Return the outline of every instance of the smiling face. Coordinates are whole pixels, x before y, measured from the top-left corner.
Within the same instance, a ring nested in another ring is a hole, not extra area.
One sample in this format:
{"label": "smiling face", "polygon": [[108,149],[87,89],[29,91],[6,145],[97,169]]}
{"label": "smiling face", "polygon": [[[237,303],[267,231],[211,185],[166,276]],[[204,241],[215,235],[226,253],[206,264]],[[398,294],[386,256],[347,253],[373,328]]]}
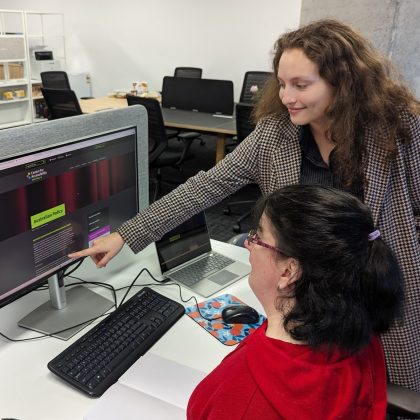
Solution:
{"label": "smiling face", "polygon": [[317,65],[308,58],[301,49],[291,49],[284,51],[279,60],[278,73],[278,78],[280,87],[279,94],[280,100],[288,109],[291,120],[294,124],[299,125],[309,124],[312,128],[317,129],[325,127],[326,123],[326,118],[325,111],[332,101],[333,95],[333,87],[319,75],[319,71]]}

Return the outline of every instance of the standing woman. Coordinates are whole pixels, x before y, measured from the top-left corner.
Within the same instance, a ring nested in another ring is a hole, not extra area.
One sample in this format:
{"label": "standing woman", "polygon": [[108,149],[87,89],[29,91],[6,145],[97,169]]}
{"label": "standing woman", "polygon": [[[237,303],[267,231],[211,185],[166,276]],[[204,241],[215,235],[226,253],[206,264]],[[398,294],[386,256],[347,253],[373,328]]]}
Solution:
{"label": "standing woman", "polygon": [[396,255],[404,276],[405,300],[405,317],[398,325],[382,336],[389,375],[392,381],[420,392],[420,251],[419,238],[420,214],[420,104],[404,85],[394,79],[389,62],[372,48],[367,39],[348,26],[335,20],[320,20],[283,35],[276,42],[273,63],[273,77],[264,88],[256,109],[257,127],[236,149],[209,171],[201,172],[121,226],[117,232],[96,240],[92,248],[71,254],[72,259],[90,255],[98,267],[104,267],[121,249],[125,243],[137,253],[175,226],[200,211],[215,204],[249,183],[257,183],[264,196],[289,184],[318,184],[347,191],[359,198],[371,208],[375,225],[381,232],[382,237]]}
{"label": "standing woman", "polygon": [[419,244],[420,210],[420,104],[405,86],[392,79],[392,66],[377,53],[363,37],[346,25],[330,20],[317,22],[284,35],[277,42],[273,65],[276,78],[267,85],[256,112],[257,119],[269,118],[279,121],[286,111],[292,124],[300,126],[298,143],[295,136],[289,143],[289,155],[283,164],[289,164],[290,172],[278,176],[289,179],[285,182],[307,184],[316,183],[337,187],[352,193],[371,207],[375,224],[396,255],[404,275],[405,299],[405,317],[399,325],[382,336],[390,380],[420,392],[420,248]]}

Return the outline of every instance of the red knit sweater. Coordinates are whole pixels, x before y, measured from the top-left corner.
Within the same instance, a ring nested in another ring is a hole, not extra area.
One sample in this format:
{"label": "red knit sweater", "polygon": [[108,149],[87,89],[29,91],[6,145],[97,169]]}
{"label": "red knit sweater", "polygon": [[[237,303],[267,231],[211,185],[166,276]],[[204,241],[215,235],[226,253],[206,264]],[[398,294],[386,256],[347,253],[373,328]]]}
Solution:
{"label": "red knit sweater", "polygon": [[386,384],[385,365],[382,348],[379,339],[374,337],[369,345],[358,354],[347,357],[337,351],[332,354],[316,351],[304,345],[297,345],[270,338],[265,336],[266,322],[239,345],[237,349],[227,356],[195,389],[189,401],[187,415],[189,420],[236,420],[262,420],[281,419],[294,420],[307,419],[384,420],[386,410]]}

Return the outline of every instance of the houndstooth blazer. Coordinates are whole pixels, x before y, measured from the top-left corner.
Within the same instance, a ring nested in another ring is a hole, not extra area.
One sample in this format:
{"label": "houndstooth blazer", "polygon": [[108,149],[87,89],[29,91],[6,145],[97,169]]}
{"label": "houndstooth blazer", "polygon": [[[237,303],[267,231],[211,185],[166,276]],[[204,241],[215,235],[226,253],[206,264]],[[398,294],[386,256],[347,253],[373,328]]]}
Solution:
{"label": "houndstooth blazer", "polygon": [[[419,238],[420,216],[420,117],[406,114],[401,116],[407,122],[412,140],[410,144],[404,145],[397,139],[398,151],[395,161],[390,162],[383,151],[374,140],[373,132],[367,130],[365,136],[367,152],[365,203],[371,207],[376,227],[397,256],[405,279],[405,317],[403,322],[382,337],[391,381],[420,391],[420,251]],[[264,195],[284,186],[299,183],[301,158],[299,139],[299,128],[292,124],[288,115],[269,117],[261,121],[253,131],[237,148],[208,172],[200,172],[166,196],[156,202],[120,227],[118,231],[135,254],[174,227],[194,214],[220,201],[248,183],[257,183]]]}

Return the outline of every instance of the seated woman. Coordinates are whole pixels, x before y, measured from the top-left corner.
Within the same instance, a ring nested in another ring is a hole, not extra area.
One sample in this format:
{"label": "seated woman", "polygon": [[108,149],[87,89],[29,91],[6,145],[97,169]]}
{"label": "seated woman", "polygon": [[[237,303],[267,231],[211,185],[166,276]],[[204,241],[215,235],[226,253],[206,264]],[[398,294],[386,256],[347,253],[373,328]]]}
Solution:
{"label": "seated woman", "polygon": [[281,189],[263,198],[257,206],[258,229],[250,233],[246,245],[250,253],[251,272],[248,283],[262,305],[268,320],[244,341],[212,372],[197,386],[190,399],[188,407],[188,419],[246,419],[253,420],[288,419],[292,420],[307,419],[384,419],[387,406],[385,361],[378,334],[386,331],[400,314],[402,298],[402,278],[395,257],[374,228],[372,216],[367,206],[348,193],[321,186],[292,185]]}

